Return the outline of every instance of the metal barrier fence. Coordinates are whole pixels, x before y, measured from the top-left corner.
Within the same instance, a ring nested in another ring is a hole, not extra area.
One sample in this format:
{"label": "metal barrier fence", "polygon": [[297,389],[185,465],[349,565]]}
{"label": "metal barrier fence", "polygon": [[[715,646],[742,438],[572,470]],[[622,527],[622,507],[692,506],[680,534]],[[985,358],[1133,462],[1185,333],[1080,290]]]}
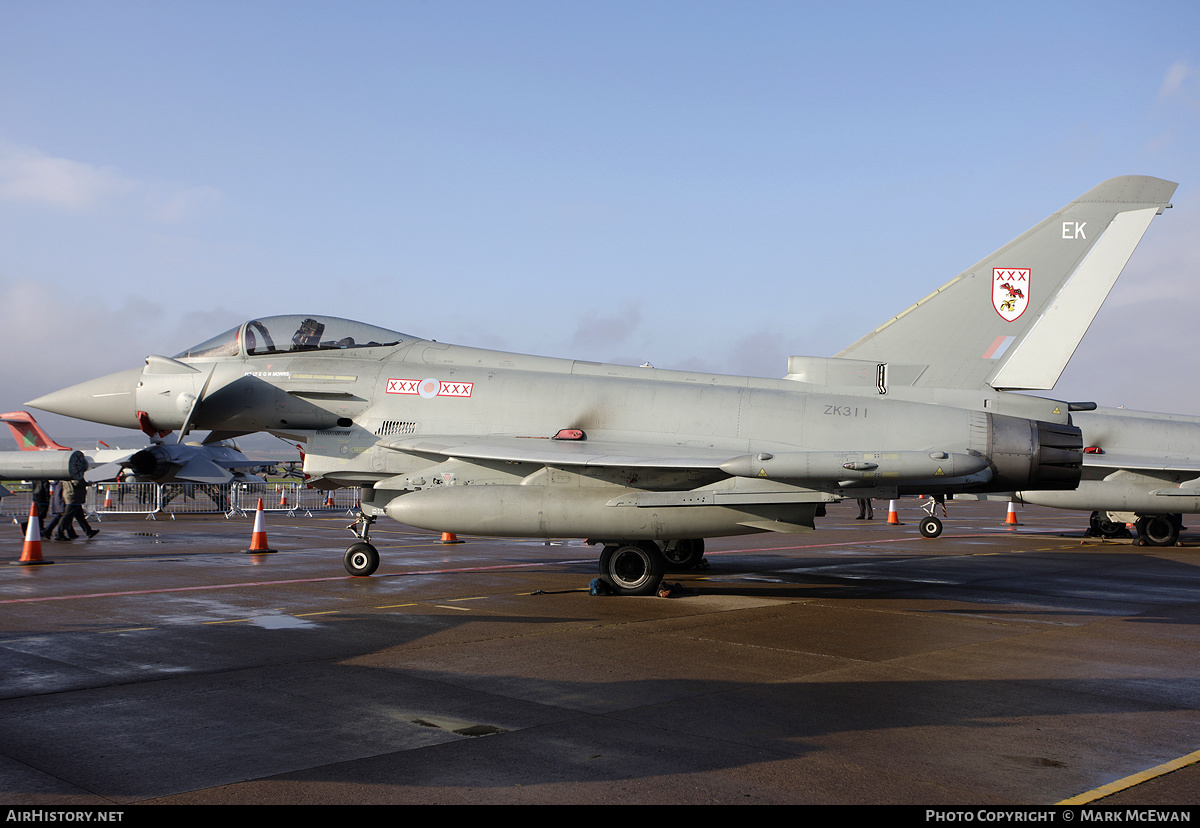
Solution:
{"label": "metal barrier fence", "polygon": [[360,502],[360,491],[357,487],[324,491],[311,488],[299,483],[243,484],[237,493],[234,505],[235,511],[249,512],[256,510],[258,498],[262,498],[264,511],[284,512],[345,511],[358,509]]}
{"label": "metal barrier fence", "polygon": [[153,514],[159,510],[161,501],[160,485],[151,483],[115,483],[89,486],[85,509],[88,513],[111,514]]}
{"label": "metal barrier fence", "polygon": [[[105,516],[119,514],[144,515],[149,519],[161,515],[222,513],[229,517],[248,514],[256,510],[259,498],[263,500],[264,511],[310,514],[316,512],[344,512],[358,510],[361,494],[359,488],[347,488],[325,491],[310,488],[301,483],[248,484],[150,483],[101,483],[89,487],[84,511],[101,519]],[[0,501],[0,515],[23,519],[29,515],[31,500],[30,492],[16,492]]]}

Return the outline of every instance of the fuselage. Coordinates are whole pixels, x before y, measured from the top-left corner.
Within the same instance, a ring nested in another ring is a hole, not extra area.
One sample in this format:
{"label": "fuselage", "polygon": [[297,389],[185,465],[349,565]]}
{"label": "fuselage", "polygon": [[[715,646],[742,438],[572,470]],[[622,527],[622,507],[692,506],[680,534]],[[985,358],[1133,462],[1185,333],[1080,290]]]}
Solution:
{"label": "fuselage", "polygon": [[[328,318],[275,317],[251,322],[173,358],[149,357],[145,368],[85,383],[31,403],[51,410],[154,431],[197,428],[226,434],[266,431],[306,442],[305,472],[321,486],[365,485],[375,493],[363,502],[416,525],[443,525],[508,534],[592,535],[651,525],[657,538],[759,530],[766,521],[810,527],[816,504],[845,497],[1071,487],[1078,481],[1078,431],[1064,425],[909,399],[838,394],[805,382],[628,367],[454,346]],[[480,447],[488,439],[508,440],[499,447]],[[561,446],[562,434],[576,435],[570,448]],[[305,331],[338,331],[345,334],[306,336]],[[453,436],[457,449],[433,445]],[[614,517],[641,511],[636,520]]]}

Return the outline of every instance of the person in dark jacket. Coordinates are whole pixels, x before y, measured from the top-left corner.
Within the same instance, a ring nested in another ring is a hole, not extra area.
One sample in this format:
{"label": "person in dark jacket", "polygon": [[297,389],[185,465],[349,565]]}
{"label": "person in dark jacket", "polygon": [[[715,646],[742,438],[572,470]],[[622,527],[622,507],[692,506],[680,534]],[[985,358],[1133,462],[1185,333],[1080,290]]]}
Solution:
{"label": "person in dark jacket", "polygon": [[72,521],[76,522],[89,539],[95,537],[100,531],[92,528],[87,521],[83,506],[86,500],[87,484],[82,478],[63,481],[63,494],[65,509],[60,523],[54,535],[54,540],[66,540],[78,537],[72,526]]}
{"label": "person in dark jacket", "polygon": [[[38,480],[33,483],[31,491],[31,501],[36,508],[39,532],[43,538],[47,537],[46,521],[50,505],[50,482],[45,480]],[[22,535],[26,533],[27,521],[20,524]]]}

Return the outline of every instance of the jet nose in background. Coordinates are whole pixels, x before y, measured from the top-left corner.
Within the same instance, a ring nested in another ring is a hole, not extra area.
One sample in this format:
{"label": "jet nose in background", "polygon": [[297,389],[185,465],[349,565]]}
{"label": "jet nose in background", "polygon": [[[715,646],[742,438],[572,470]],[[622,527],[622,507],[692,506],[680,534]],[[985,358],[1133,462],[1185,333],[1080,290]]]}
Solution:
{"label": "jet nose in background", "polygon": [[109,425],[128,428],[139,428],[136,413],[136,392],[142,373],[143,368],[135,368],[80,383],[40,397],[27,403],[31,407],[57,414]]}

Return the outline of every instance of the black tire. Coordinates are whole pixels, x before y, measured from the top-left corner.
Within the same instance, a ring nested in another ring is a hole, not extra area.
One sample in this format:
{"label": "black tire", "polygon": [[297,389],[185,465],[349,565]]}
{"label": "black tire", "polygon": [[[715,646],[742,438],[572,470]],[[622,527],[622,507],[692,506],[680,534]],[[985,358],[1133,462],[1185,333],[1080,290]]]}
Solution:
{"label": "black tire", "polygon": [[1108,539],[1115,539],[1130,536],[1123,522],[1111,520],[1107,512],[1092,511],[1089,522],[1090,529],[1088,535]]}
{"label": "black tire", "polygon": [[1173,546],[1177,543],[1179,535],[1178,522],[1168,515],[1145,516],[1138,520],[1137,525],[1139,539],[1144,541],[1146,545],[1161,547]]}
{"label": "black tire", "polygon": [[378,551],[373,545],[365,542],[359,542],[350,546],[347,550],[344,557],[344,567],[350,575],[362,577],[369,576],[375,572],[380,562]]}
{"label": "black tire", "polygon": [[937,538],[943,532],[943,525],[941,520],[935,516],[927,516],[922,518],[919,524],[919,531],[924,537],[931,538]]}
{"label": "black tire", "polygon": [[1098,526],[1101,536],[1107,539],[1128,538],[1129,533],[1124,522],[1110,520],[1106,515],[1101,517]]}
{"label": "black tire", "polygon": [[704,539],[686,539],[668,542],[663,550],[663,555],[667,568],[676,571],[693,569],[703,560],[704,548]]}
{"label": "black tire", "polygon": [[599,564],[600,576],[609,586],[614,594],[638,596],[653,595],[661,582],[665,566],[664,559],[656,544],[649,542],[643,544],[633,543],[604,547]]}

